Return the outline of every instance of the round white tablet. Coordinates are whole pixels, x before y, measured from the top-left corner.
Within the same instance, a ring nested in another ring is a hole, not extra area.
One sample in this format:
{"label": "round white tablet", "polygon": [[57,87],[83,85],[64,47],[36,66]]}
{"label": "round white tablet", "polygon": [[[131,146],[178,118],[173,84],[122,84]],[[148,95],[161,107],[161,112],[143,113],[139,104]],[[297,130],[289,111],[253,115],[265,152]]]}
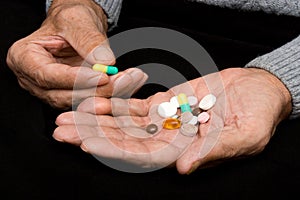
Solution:
{"label": "round white tablet", "polygon": [[203,98],[201,100],[199,103],[199,108],[203,110],[208,110],[214,106],[216,102],[216,98],[213,94],[209,94],[207,95]]}
{"label": "round white tablet", "polygon": [[170,103],[174,105],[178,108],[180,107],[179,104],[177,97],[178,96],[174,96],[170,99]]}
{"label": "round white tablet", "polygon": [[177,107],[173,104],[169,102],[165,102],[161,103],[158,107],[158,113],[161,117],[166,118],[171,117],[177,113]]}

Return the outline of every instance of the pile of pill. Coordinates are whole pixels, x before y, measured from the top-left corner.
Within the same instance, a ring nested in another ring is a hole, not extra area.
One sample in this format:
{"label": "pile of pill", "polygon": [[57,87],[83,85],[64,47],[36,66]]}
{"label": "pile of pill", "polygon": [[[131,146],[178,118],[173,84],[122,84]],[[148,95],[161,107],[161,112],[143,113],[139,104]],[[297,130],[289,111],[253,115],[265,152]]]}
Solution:
{"label": "pile of pill", "polygon": [[[172,97],[169,101],[163,102],[159,105],[157,111],[160,117],[162,117],[164,120],[162,125],[164,129],[172,130],[176,129],[180,129],[181,134],[191,137],[195,136],[197,133],[199,128],[199,124],[207,123],[210,118],[210,116],[207,111],[213,107],[216,102],[216,97],[212,94],[205,95],[199,102],[196,96],[188,96],[182,92],[176,96]],[[146,127],[146,131],[151,134],[156,133],[158,129],[156,124],[151,124]]]}

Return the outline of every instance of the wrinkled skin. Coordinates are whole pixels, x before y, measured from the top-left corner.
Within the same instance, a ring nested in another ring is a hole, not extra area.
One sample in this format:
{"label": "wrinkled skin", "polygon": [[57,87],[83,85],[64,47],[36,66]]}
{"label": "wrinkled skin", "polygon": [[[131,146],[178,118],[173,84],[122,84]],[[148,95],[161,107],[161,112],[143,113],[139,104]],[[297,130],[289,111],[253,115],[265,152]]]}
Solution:
{"label": "wrinkled skin", "polygon": [[[166,92],[160,92],[144,100],[136,99],[121,99],[117,98],[107,99],[96,97],[87,99],[81,103],[76,111],[63,113],[55,120],[58,126],[54,132],[53,136],[56,140],[80,146],[83,150],[97,156],[122,160],[145,168],[162,167],[175,164],[179,173],[184,174],[190,173],[196,169],[213,165],[227,160],[254,155],[262,151],[268,143],[278,124],[291,113],[291,97],[284,85],[274,76],[264,70],[252,68],[231,68],[195,79],[172,88]],[[216,105],[209,111],[211,118],[207,124],[200,125],[199,132],[195,137],[187,137],[174,130],[159,129],[158,133],[151,135],[145,132],[145,127],[150,123],[162,124],[155,110],[155,106],[181,92],[196,96],[200,99],[211,91],[217,98]]]}
{"label": "wrinkled skin", "polygon": [[139,87],[139,83],[143,83],[148,77],[137,69],[131,69],[110,77],[103,73],[93,71],[90,66],[96,63],[109,65],[115,63],[115,58],[108,44],[106,35],[107,27],[107,20],[102,8],[90,0],[74,1],[60,1],[58,0],[53,2],[49,10],[47,17],[39,29],[28,36],[14,43],[9,50],[7,57],[7,63],[10,68],[15,74],[21,87],[54,107],[62,109],[70,108],[72,103],[76,104],[88,97],[92,96],[109,97],[113,95],[117,96],[121,90],[116,88],[116,82],[125,84],[137,85],[135,87],[129,88],[127,92],[131,93],[134,90]]}

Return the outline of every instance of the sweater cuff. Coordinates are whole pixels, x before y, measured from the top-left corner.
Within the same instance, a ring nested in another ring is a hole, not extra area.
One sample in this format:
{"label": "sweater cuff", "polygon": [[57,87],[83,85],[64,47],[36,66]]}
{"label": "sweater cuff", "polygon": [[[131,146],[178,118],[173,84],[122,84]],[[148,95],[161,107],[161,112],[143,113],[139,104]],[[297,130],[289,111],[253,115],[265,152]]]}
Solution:
{"label": "sweater cuff", "polygon": [[[110,27],[110,30],[114,28],[117,24],[119,17],[122,5],[122,1],[124,0],[95,0],[93,1],[102,7],[102,8],[106,14],[108,19],[108,23]],[[48,12],[49,7],[50,7],[53,0],[46,0],[46,12]]]}
{"label": "sweater cuff", "polygon": [[290,92],[292,99],[292,103],[293,107],[292,112],[290,116],[291,120],[293,118],[300,117],[300,36],[290,42],[279,48],[269,53],[259,57],[253,60],[245,66],[248,67],[254,67],[263,69],[268,71],[274,75],[282,81]]}

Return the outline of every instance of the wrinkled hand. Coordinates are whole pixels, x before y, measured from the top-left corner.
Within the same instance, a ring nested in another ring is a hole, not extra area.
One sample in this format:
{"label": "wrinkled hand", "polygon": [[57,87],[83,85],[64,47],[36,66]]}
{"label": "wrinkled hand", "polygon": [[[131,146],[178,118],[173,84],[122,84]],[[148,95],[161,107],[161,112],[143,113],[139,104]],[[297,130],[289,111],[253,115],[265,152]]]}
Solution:
{"label": "wrinkled hand", "polygon": [[[156,94],[145,100],[133,99],[123,100],[118,98],[106,99],[99,98],[87,99],[80,104],[76,112],[67,112],[60,115],[55,122],[59,125],[53,135],[56,140],[79,145],[85,151],[100,157],[119,159],[138,165],[144,168],[152,168],[169,165],[175,162],[178,170],[181,174],[189,173],[199,167],[206,167],[230,159],[253,155],[262,151],[269,141],[278,123],[287,117],[291,110],[291,97],[284,85],[274,76],[264,70],[252,68],[247,69],[237,68],[232,68],[208,75],[177,86],[166,92]],[[150,123],[162,124],[162,119],[156,114],[156,106],[160,103],[181,92],[197,96],[199,100],[208,93],[213,93],[217,98],[216,105],[210,110],[211,118],[208,123],[199,125],[199,134],[192,138],[180,134],[178,130],[168,130],[160,128],[158,133],[151,135],[145,131],[145,127]]]}
{"label": "wrinkled hand", "polygon": [[[72,95],[75,102],[86,98],[92,96],[91,91],[94,93],[93,87],[98,86],[96,94],[98,96],[107,97],[112,95],[112,90],[115,78],[110,79],[107,75],[94,71],[90,68],[81,66],[90,66],[96,63],[107,64],[114,64],[115,59],[107,41],[106,33],[107,29],[107,19],[101,7],[89,0],[82,1],[54,1],[49,10],[48,15],[40,28],[30,35],[14,43],[10,49],[7,56],[7,61],[8,65],[17,77],[20,85],[34,95],[47,102],[54,107],[61,108],[67,108],[71,106],[72,102]],[[71,94],[73,87],[78,91],[76,95]]]}

